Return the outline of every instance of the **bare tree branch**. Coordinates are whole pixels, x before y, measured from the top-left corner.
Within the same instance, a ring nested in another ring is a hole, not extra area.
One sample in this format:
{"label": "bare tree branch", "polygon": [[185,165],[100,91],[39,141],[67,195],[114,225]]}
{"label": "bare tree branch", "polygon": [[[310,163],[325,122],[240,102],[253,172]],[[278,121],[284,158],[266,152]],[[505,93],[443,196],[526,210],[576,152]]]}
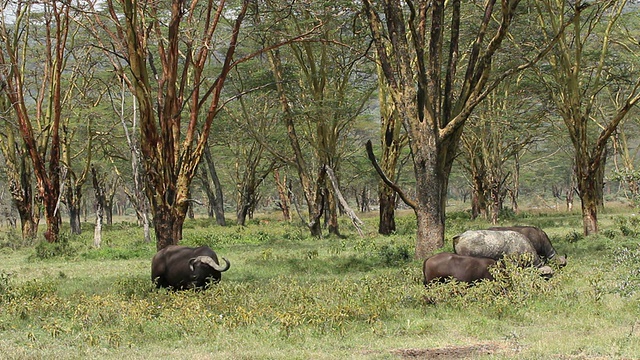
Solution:
{"label": "bare tree branch", "polygon": [[378,174],[385,183],[388,186],[394,190],[407,205],[414,209],[415,209],[417,205],[415,201],[409,198],[400,188],[400,187],[388,178],[379,165],[377,161],[373,152],[372,145],[370,139],[366,144],[366,148],[368,157]]}

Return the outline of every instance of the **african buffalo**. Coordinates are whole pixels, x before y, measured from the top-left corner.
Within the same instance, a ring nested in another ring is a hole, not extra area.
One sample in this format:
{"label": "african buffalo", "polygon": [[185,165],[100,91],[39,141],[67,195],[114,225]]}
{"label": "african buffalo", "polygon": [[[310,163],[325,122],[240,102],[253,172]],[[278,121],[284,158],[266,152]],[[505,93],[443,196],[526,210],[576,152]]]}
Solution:
{"label": "african buffalo", "polygon": [[546,233],[540,228],[532,226],[511,226],[509,227],[492,227],[487,230],[504,231],[515,231],[520,233],[527,237],[539,256],[548,260],[555,259],[555,260],[559,267],[564,267],[568,263],[565,256],[556,256],[556,251]]}
{"label": "african buffalo", "polygon": [[525,255],[531,259],[522,265],[532,265],[539,268],[543,263],[536,251],[527,238],[519,232],[511,231],[477,230],[470,230],[453,237],[453,242],[455,253],[462,255],[480,257],[487,257],[495,260],[499,260],[506,256],[521,255]]}
{"label": "african buffalo", "polygon": [[155,283],[158,288],[163,287],[178,290],[196,288],[202,288],[211,282],[218,282],[221,278],[221,272],[227,271],[230,266],[230,262],[224,258],[226,265],[222,266],[219,262],[216,253],[207,246],[202,246],[197,248],[175,245],[170,245],[158,251],[154,256],[152,260],[151,278]]}
{"label": "african buffalo", "polygon": [[477,280],[486,279],[493,280],[493,277],[489,271],[489,267],[496,264],[496,260],[488,258],[467,256],[444,252],[434,255],[425,260],[423,264],[424,286],[435,279],[443,280],[449,277],[451,277],[461,282],[471,283]]}

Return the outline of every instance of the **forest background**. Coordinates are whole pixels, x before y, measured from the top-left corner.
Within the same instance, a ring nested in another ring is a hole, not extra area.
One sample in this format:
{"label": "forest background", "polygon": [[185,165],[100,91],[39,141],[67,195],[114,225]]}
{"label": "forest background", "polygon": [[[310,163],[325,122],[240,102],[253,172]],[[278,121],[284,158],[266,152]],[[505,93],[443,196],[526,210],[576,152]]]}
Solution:
{"label": "forest background", "polygon": [[[417,214],[416,256],[421,259],[444,244],[445,207],[449,200],[468,202],[471,219],[482,215],[494,223],[507,213],[518,213],[523,201],[547,208],[573,207],[576,195],[581,203],[584,235],[598,232],[597,213],[606,198],[636,201],[638,190],[637,152],[639,83],[638,4],[633,1],[566,2],[548,1],[458,2],[382,5],[368,1],[325,4],[320,2],[139,3],[135,2],[2,2],[2,105],[3,213],[7,222],[21,225],[23,239],[35,237],[41,217],[46,219],[45,239],[57,243],[63,209],[73,234],[82,232],[81,222],[96,216],[95,246],[99,246],[101,224],[111,224],[114,215],[136,215],[150,242],[153,228],[158,249],[181,240],[184,218],[204,213],[225,225],[229,211],[240,226],[259,211],[281,211],[285,220],[303,223],[313,236],[340,235],[338,216],[347,213],[356,229],[360,221],[351,209],[380,212],[379,233],[391,234],[395,231],[394,210],[407,204]],[[371,162],[376,154],[394,192],[380,180]],[[364,144],[372,140],[372,155],[368,159]]]}
{"label": "forest background", "polygon": [[[635,1],[447,1],[327,2],[315,1],[141,2],[125,1],[2,1],[0,20],[0,94],[3,227],[0,232],[0,354],[9,359],[40,358],[327,358],[384,359],[447,356],[451,358],[635,358],[640,351],[640,263],[638,201],[639,4]],[[470,287],[455,282],[423,286],[420,260],[435,251],[452,251],[451,236],[468,229],[488,227],[491,223],[536,225],[546,231],[559,252],[569,254],[569,264],[548,280],[511,265],[493,281]],[[177,292],[155,289],[149,275],[150,260],[157,249],[172,243],[194,246],[209,245],[233,264],[220,283],[205,290]]]}

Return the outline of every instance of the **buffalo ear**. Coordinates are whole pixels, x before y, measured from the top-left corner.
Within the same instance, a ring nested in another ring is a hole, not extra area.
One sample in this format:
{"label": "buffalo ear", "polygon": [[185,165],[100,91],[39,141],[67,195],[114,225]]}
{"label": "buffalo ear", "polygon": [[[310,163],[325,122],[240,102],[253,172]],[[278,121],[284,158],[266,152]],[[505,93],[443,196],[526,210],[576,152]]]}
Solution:
{"label": "buffalo ear", "polygon": [[196,258],[191,258],[189,261],[189,265],[190,271],[194,272],[194,265],[193,265],[196,260]]}

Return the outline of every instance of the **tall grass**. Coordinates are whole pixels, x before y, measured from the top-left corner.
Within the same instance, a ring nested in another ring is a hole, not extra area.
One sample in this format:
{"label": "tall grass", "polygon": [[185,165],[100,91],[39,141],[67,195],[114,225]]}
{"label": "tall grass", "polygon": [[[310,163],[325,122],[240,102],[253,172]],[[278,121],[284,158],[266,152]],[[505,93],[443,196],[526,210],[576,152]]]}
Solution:
{"label": "tall grass", "polygon": [[[389,237],[377,236],[372,218],[367,220],[365,238],[349,232],[348,222],[341,225],[346,237],[311,238],[303,228],[269,219],[251,222],[247,227],[218,227],[203,219],[186,222],[183,245],[209,245],[233,264],[220,283],[202,291],[174,292],[154,289],[150,280],[150,260],[155,251],[155,244],[143,243],[140,229],[121,223],[105,230],[103,248],[93,249],[88,229],[80,236],[65,235],[66,244],[51,249],[48,244],[0,248],[0,353],[5,359],[150,358],[212,358],[222,356],[234,359],[330,359],[345,358],[388,359],[435,348],[445,351],[492,344],[492,353],[474,353],[473,358],[635,358],[640,352],[640,252],[637,236],[640,225],[631,215],[613,214],[600,235],[587,238],[578,235],[579,228],[565,226],[575,220],[575,215],[555,214],[547,229],[558,251],[569,255],[569,265],[547,281],[532,270],[510,266],[495,275],[496,281],[469,286],[455,282],[422,286],[421,262],[411,259],[415,238],[415,223],[410,215],[399,219],[398,233]],[[448,221],[447,239],[463,229],[487,227],[480,221],[469,222],[462,214]],[[511,223],[544,223],[550,216],[512,218]]]}

